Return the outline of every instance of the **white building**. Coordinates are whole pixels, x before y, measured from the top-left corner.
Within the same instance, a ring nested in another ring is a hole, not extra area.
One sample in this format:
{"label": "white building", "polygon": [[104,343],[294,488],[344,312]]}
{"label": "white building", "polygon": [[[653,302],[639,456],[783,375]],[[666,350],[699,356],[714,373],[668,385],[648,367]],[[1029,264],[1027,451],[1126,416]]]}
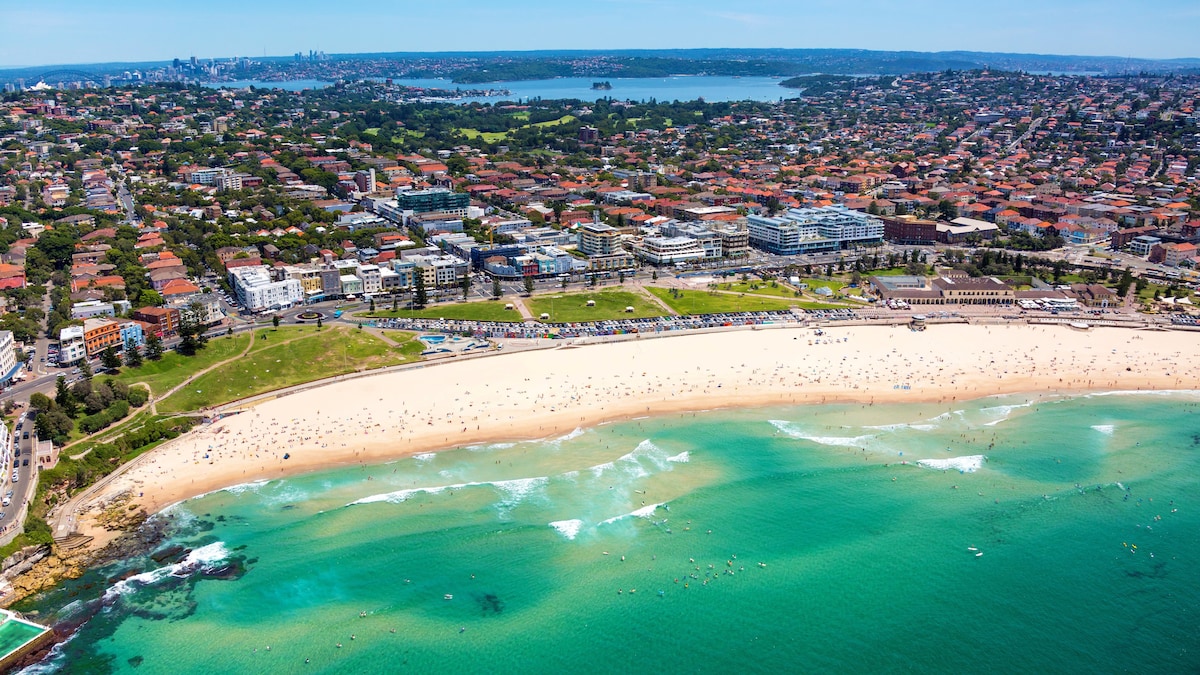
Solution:
{"label": "white building", "polygon": [[340,278],[340,287],[342,295],[346,296],[357,295],[363,293],[363,283],[361,279],[354,275],[342,275]]}
{"label": "white building", "polygon": [[[19,370],[20,366],[16,358],[16,352],[14,336],[13,332],[5,330],[0,332],[0,383],[6,386],[11,383]],[[4,426],[1,422],[0,426]]]}
{"label": "white building", "polygon": [[69,326],[60,330],[60,344],[59,363],[65,365],[77,362],[86,357],[86,350],[84,336],[84,330],[82,326]]}
{"label": "white building", "polygon": [[366,265],[361,265],[358,269],[358,276],[362,281],[362,292],[368,294],[376,294],[382,292],[382,278],[380,269],[377,265],[371,264]]}
{"label": "white building", "polygon": [[304,299],[304,290],[302,284],[294,279],[286,279],[279,281],[272,281],[266,267],[240,267],[229,270],[229,280],[241,305],[249,311],[257,311],[288,308],[294,305],[302,303]]}
{"label": "white building", "polygon": [[647,237],[639,244],[635,244],[632,248],[635,255],[645,261],[655,265],[661,265],[699,261],[705,258],[705,252],[698,240],[683,236],[675,237]]}
{"label": "white building", "polygon": [[753,215],[747,218],[750,243],[772,253],[787,255],[844,249],[860,245],[880,244],[883,240],[883,222],[876,217],[854,211],[842,206],[789,209],[783,217],[771,218]]}

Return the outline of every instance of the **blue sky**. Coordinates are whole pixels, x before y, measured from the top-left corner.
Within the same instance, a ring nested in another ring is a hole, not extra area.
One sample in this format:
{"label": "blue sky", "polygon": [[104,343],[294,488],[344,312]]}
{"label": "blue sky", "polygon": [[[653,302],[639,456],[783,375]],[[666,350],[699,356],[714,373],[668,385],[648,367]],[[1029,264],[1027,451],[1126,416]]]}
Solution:
{"label": "blue sky", "polygon": [[72,0],[0,1],[0,25],[6,28],[0,43],[0,67],[114,61],[167,60],[171,58],[282,55],[316,48],[331,53],[412,51],[730,47],[852,48],[927,51],[961,50],[1170,58],[1200,55],[1200,0],[1011,0],[985,3],[965,0],[769,0],[742,2],[707,0],[471,0],[351,2],[299,0],[118,0],[114,2]]}

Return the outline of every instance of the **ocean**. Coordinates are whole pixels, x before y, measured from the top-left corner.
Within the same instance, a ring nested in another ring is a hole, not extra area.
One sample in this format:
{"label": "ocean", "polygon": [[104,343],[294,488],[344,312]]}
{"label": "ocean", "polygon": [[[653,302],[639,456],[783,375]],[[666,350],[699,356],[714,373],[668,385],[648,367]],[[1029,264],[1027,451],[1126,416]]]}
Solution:
{"label": "ocean", "polygon": [[15,607],[42,621],[76,621],[95,613],[31,673],[170,673],[615,672],[1197,672],[1200,664],[1200,393],[1177,392],[1032,399],[1016,396],[947,405],[819,406],[705,412],[631,420],[540,441],[472,446],[396,461],[232,487],[170,508],[170,554],[117,562]]}

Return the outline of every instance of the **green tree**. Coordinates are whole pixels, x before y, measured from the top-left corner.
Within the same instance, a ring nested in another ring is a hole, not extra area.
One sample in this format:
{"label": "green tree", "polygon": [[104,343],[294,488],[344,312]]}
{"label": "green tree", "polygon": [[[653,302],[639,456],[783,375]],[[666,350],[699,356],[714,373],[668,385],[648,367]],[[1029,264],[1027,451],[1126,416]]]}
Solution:
{"label": "green tree", "polygon": [[428,298],[424,276],[420,267],[413,270],[414,280],[414,293],[413,306],[416,308],[424,308],[428,303]]}
{"label": "green tree", "polygon": [[499,299],[502,294],[502,290],[501,283],[499,278],[493,277],[492,282],[492,293],[493,299]]}
{"label": "green tree", "polygon": [[[369,311],[373,313],[376,309],[376,303],[374,297],[370,297],[372,298],[369,298]],[[278,325],[276,325],[277,329]]]}
{"label": "green tree", "polygon": [[152,306],[156,307],[164,305],[164,300],[160,293],[152,289],[147,288],[141,291],[137,298],[137,304],[140,306]]}
{"label": "green tree", "polygon": [[90,380],[93,376],[93,372],[89,362],[86,358],[79,365],[81,377],[85,380]]}
{"label": "green tree", "polygon": [[45,231],[39,237],[35,247],[48,258],[55,268],[62,269],[68,266],[73,255],[78,237],[76,232],[70,227],[63,227]]}
{"label": "green tree", "polygon": [[526,295],[532,295],[534,288],[534,281],[532,276],[524,276],[524,287]]}
{"label": "green tree", "polygon": [[157,361],[162,358],[164,351],[162,340],[157,334],[151,334],[146,340],[146,358],[152,361]]}
{"label": "green tree", "polygon": [[118,371],[122,364],[122,360],[113,346],[110,345],[104,349],[101,355],[101,362],[104,367],[115,373]]}
{"label": "green tree", "polygon": [[125,351],[125,365],[131,368],[135,368],[140,367],[143,363],[143,358],[139,347],[131,341],[132,342],[127,343]]}
{"label": "green tree", "polygon": [[318,316],[317,321],[317,328],[319,332],[322,328],[323,324],[322,317]]}
{"label": "green tree", "polygon": [[38,415],[35,424],[39,439],[52,439],[57,444],[61,445],[65,443],[74,426],[73,420],[60,410],[52,410]]}
{"label": "green tree", "polygon": [[1117,292],[1119,296],[1123,298],[1127,296],[1131,287],[1134,283],[1134,279],[1130,268],[1126,268],[1123,272],[1117,284]]}
{"label": "green tree", "polygon": [[280,316],[276,314],[272,316],[272,324],[274,329],[278,329],[281,321]]}
{"label": "green tree", "polygon": [[[58,404],[43,393],[39,392],[34,392],[30,397],[29,403],[31,408],[41,413],[51,410],[58,409]],[[65,382],[64,378],[60,377],[59,380]]]}
{"label": "green tree", "polygon": [[464,301],[468,298],[472,283],[470,274],[469,273],[463,276],[461,283],[461,288]]}

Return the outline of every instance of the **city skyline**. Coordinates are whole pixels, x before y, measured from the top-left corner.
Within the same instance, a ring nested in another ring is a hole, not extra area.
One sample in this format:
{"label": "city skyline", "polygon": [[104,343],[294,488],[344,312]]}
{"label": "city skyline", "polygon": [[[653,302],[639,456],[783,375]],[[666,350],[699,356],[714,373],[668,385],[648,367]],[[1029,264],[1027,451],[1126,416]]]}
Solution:
{"label": "city skyline", "polygon": [[[194,56],[205,58],[283,56],[315,48],[330,54],[386,52],[519,51],[554,49],[837,48],[930,52],[965,51],[1168,59],[1198,56],[1189,37],[1200,27],[1200,6],[1181,0],[1162,1],[1153,12],[1111,0],[1038,2],[1024,0],[966,11],[950,0],[929,0],[900,7],[886,0],[866,0],[852,13],[830,0],[810,0],[798,3],[768,0],[747,11],[711,0],[686,3],[675,0],[607,0],[564,13],[558,3],[530,0],[499,10],[479,0],[459,0],[457,10],[447,13],[444,6],[415,5],[392,8],[338,7],[339,32],[331,31],[327,8],[310,1],[287,3],[270,0],[249,7],[222,0],[204,6],[206,11],[134,0],[115,9],[72,0],[51,7],[0,8],[0,21],[21,28],[0,46],[0,68],[111,62],[161,61]],[[642,25],[673,26],[658,36],[630,29]],[[395,26],[395,31],[363,31],[363,27]]]}

